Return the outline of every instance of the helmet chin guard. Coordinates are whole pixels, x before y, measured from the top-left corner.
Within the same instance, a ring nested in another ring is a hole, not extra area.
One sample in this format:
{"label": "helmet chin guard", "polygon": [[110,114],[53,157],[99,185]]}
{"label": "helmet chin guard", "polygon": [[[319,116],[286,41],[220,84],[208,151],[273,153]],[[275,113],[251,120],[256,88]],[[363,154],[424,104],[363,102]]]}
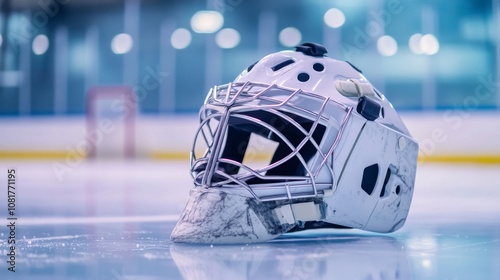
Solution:
{"label": "helmet chin guard", "polygon": [[192,243],[239,243],[260,242],[272,239],[286,232],[325,227],[347,227],[379,232],[392,232],[403,225],[409,210],[414,185],[418,147],[392,106],[351,64],[326,57],[324,47],[310,42],[297,47],[297,52],[285,51],[269,55],[248,68],[231,83],[215,87],[210,90],[199,114],[200,123],[191,152],[191,173],[195,186],[185,209],[171,236],[172,241]]}

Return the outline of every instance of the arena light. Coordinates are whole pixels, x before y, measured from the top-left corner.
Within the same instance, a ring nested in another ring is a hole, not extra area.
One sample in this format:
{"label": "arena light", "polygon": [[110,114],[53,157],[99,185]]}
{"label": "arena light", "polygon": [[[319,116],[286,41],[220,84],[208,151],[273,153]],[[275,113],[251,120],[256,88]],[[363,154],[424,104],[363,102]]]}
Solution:
{"label": "arena light", "polygon": [[439,50],[439,43],[436,37],[432,34],[425,34],[427,35],[423,35],[420,41],[420,48],[422,52],[428,55],[432,55],[436,54]]}
{"label": "arena light", "polygon": [[398,45],[396,41],[393,37],[386,35],[380,37],[377,41],[377,49],[379,53],[383,56],[392,56],[396,54],[398,50]]}
{"label": "arena light", "polygon": [[191,32],[188,30],[184,28],[179,28],[174,31],[171,36],[170,41],[172,46],[176,49],[183,49],[189,46],[191,42],[192,38]]}
{"label": "arena light", "polygon": [[194,32],[199,33],[213,33],[218,31],[222,27],[224,23],[224,19],[221,13],[215,11],[211,11],[205,10],[203,11],[199,11],[195,13],[191,19],[191,26]]}
{"label": "arena light", "polygon": [[336,8],[332,8],[327,11],[324,15],[324,21],[326,25],[332,28],[338,28],[342,26],[345,22],[345,17],[344,13],[340,10]]}
{"label": "arena light", "polygon": [[133,41],[132,37],[128,34],[124,33],[120,33],[113,38],[111,44],[111,48],[114,54],[123,54],[127,53],[132,49],[133,45]]}
{"label": "arena light", "polygon": [[422,36],[422,34],[418,33],[416,33],[411,36],[409,40],[409,47],[412,52],[416,54],[422,54],[423,52],[421,48],[420,49],[420,44]]}
{"label": "arena light", "polygon": [[220,30],[217,34],[215,39],[217,44],[220,48],[228,49],[236,47],[239,44],[240,40],[240,35],[238,31],[234,29],[230,28],[227,28]]}
{"label": "arena light", "polygon": [[279,40],[282,45],[286,47],[293,47],[297,45],[301,42],[302,38],[301,33],[297,28],[293,27],[287,27],[282,30],[279,34]]}
{"label": "arena light", "polygon": [[41,35],[37,35],[34,39],[32,43],[32,49],[33,53],[37,55],[41,55],[45,53],[48,49],[49,45],[49,40],[47,36],[42,34]]}

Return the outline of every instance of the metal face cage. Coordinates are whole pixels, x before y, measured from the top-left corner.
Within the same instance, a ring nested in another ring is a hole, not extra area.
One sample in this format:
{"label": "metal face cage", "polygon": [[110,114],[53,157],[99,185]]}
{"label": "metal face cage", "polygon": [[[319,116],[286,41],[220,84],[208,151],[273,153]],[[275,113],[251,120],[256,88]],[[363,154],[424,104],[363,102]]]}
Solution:
{"label": "metal face cage", "polygon": [[[333,188],[335,184],[335,174],[333,168],[333,154],[351,113],[351,109],[327,97],[281,86],[247,82],[245,83],[231,83],[213,88],[209,92],[199,114],[200,124],[195,137],[190,156],[191,174],[196,186],[225,188],[251,196],[260,201],[292,199],[323,196],[324,192]],[[249,146],[250,140],[256,137],[262,140],[261,146],[267,147],[269,142],[276,147],[271,153],[271,160],[263,166],[253,167],[246,163],[245,159],[253,156],[259,158],[259,152]]]}

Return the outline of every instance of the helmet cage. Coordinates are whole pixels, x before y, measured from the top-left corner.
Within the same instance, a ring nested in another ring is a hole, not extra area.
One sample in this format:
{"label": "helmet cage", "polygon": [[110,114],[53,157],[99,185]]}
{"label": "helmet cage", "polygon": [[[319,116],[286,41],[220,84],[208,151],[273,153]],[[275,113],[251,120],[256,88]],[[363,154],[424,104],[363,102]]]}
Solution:
{"label": "helmet cage", "polygon": [[[195,137],[190,156],[191,172],[195,186],[230,188],[245,195],[250,195],[260,201],[278,200],[317,197],[334,188],[335,184],[335,173],[333,169],[333,153],[338,143],[351,112],[351,108],[324,96],[300,90],[274,85],[247,82],[245,83],[231,83],[213,88],[209,92],[199,114],[200,124]],[[251,134],[256,134],[279,143],[270,163],[262,168],[253,168],[243,163],[243,158],[249,153],[248,140]]]}

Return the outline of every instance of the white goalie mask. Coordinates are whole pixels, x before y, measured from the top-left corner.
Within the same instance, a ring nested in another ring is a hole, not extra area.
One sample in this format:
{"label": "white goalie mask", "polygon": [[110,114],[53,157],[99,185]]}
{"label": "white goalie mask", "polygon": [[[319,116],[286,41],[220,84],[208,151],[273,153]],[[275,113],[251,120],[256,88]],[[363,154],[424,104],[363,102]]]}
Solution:
{"label": "white goalie mask", "polygon": [[368,82],[359,70],[349,63],[327,57],[325,47],[311,43],[304,43],[292,51],[284,51],[268,55],[246,69],[231,83],[213,88],[209,92],[199,114],[200,122],[191,153],[191,172],[195,186],[191,191],[186,207],[171,235],[171,241],[190,243],[243,243],[267,241],[288,232],[319,228],[354,228],[377,232],[393,232],[404,224],[410,207],[415,179],[418,145],[412,137],[389,101]]}

